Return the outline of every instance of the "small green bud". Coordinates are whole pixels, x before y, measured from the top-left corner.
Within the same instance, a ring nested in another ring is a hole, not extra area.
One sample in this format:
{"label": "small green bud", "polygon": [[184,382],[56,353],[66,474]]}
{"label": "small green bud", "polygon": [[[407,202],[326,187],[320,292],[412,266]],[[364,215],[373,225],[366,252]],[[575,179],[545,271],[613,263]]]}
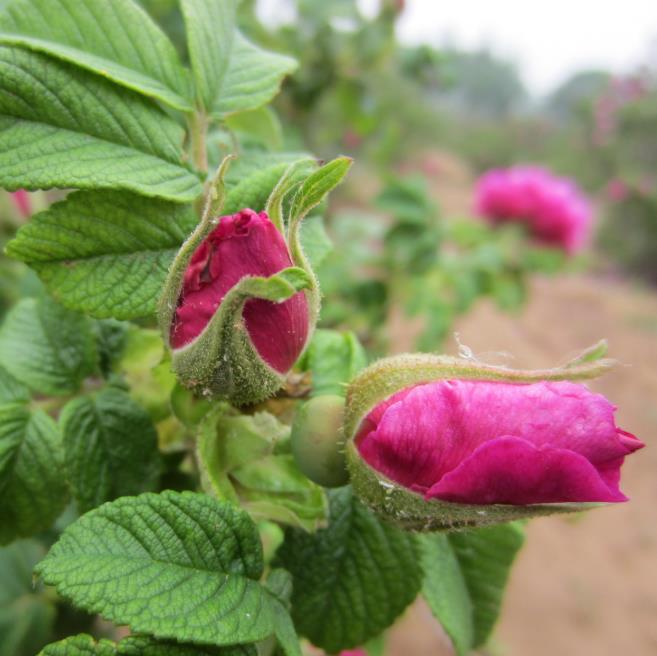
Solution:
{"label": "small green bud", "polygon": [[325,487],[339,487],[349,482],[344,449],[344,435],[342,427],[345,401],[342,397],[335,395],[322,395],[314,398],[307,402],[299,409],[292,427],[291,441],[292,451],[300,470],[313,481]]}

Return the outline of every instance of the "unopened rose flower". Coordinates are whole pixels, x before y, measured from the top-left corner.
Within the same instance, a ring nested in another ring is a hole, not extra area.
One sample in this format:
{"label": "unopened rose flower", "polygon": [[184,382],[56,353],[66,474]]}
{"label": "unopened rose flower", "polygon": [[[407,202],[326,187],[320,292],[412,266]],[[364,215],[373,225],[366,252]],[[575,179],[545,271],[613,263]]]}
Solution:
{"label": "unopened rose flower", "polygon": [[542,168],[530,166],[518,166],[507,169],[494,169],[486,173],[478,180],[476,188],[476,212],[493,223],[515,222],[524,225],[537,240],[546,244],[559,247],[571,254],[579,250],[587,243],[590,234],[592,215],[589,203],[571,180],[555,176]]}
{"label": "unopened rose flower", "polygon": [[[257,213],[249,208],[232,215],[221,217],[217,226],[194,252],[184,275],[184,283],[171,327],[170,343],[174,349],[179,349],[193,341],[206,327],[229,290],[245,276],[269,276],[293,265],[284,239],[265,212]],[[307,341],[309,325],[308,301],[302,291],[285,301],[277,303],[261,299],[251,299],[244,305],[243,316],[250,339],[263,360],[279,373],[287,372],[297,360]]]}
{"label": "unopened rose flower", "polygon": [[316,288],[312,284],[311,274],[295,266],[285,238],[266,213],[245,209],[232,215],[217,217],[209,222],[206,231],[189,247],[185,244],[173,264],[160,308],[160,321],[171,349],[173,368],[183,384],[206,396],[226,397],[239,405],[257,402],[266,398],[277,390],[305,347],[316,320],[315,298]]}
{"label": "unopened rose flower", "polygon": [[592,392],[581,382],[609,372],[615,361],[604,358],[607,342],[601,341],[558,368],[539,370],[515,370],[466,359],[430,354],[406,354],[380,360],[361,372],[348,386],[343,429],[347,463],[354,491],[374,511],[405,528],[416,530],[452,530],[556,513],[583,510],[593,506],[628,500],[619,487],[621,470],[625,457],[644,446],[635,436],[615,425],[615,408],[604,396]]}
{"label": "unopened rose flower", "polygon": [[392,480],[430,499],[470,504],[507,504],[518,505],[573,502],[619,502],[627,499],[619,488],[621,466],[625,457],[643,446],[637,438],[616,426],[613,406],[601,395],[592,393],[585,386],[565,381],[522,384],[468,380],[444,380],[409,387],[398,392],[375,407],[363,421],[355,439],[360,454],[370,466]]}

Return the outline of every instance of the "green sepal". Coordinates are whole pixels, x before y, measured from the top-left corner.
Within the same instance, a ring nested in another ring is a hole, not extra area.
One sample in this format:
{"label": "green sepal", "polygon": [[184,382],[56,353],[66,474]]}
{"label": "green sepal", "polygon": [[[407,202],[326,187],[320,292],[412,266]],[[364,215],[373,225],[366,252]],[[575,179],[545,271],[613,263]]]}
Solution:
{"label": "green sepal", "polygon": [[561,367],[539,370],[518,370],[485,364],[469,359],[427,354],[404,354],[380,360],[366,369],[353,380],[348,389],[344,428],[346,439],[347,464],[353,488],[361,500],[379,515],[405,529],[420,531],[451,531],[486,526],[548,514],[577,512],[606,505],[602,503],[556,503],[520,505],[500,504],[479,505],[447,502],[435,499],[427,500],[421,495],[391,480],[373,468],[360,456],[354,440],[362,421],[373,408],[397,392],[408,387],[440,380],[461,379],[526,384],[544,381],[584,380],[598,377],[613,367],[614,361],[601,358],[607,351],[600,343],[586,350],[582,354]]}

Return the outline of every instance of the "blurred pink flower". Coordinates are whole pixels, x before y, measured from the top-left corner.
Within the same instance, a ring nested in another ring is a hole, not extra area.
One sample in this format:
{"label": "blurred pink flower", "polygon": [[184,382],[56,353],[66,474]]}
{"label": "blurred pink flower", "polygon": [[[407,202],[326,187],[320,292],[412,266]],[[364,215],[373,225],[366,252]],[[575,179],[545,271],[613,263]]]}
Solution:
{"label": "blurred pink flower", "polygon": [[[244,276],[270,276],[292,265],[291,257],[285,240],[265,212],[257,213],[249,208],[235,214],[221,217],[217,226],[193,254],[185,272],[182,290],[171,328],[170,341],[173,349],[180,349],[198,337],[212,318],[226,295]],[[298,358],[306,343],[309,331],[309,310],[305,294],[300,292],[280,304],[261,299],[251,299],[244,306],[243,315],[248,333],[254,347],[271,368],[282,373],[287,372]]]}
{"label": "blurred pink flower", "polygon": [[621,202],[628,197],[630,190],[627,184],[621,178],[614,178],[609,181],[606,186],[606,194],[609,199],[614,202]]}
{"label": "blurred pink flower", "polygon": [[457,503],[518,505],[567,502],[620,502],[628,499],[619,489],[620,472],[625,456],[644,446],[636,437],[618,428],[614,419],[615,407],[601,395],[592,393],[584,385],[567,382],[546,382],[522,384],[468,380],[443,380],[405,388],[375,407],[364,419],[356,435],[356,445],[361,455],[370,466],[394,481],[424,496]]}
{"label": "blurred pink flower", "polygon": [[547,170],[533,166],[516,166],[506,169],[493,169],[481,176],[476,185],[476,212],[493,223],[514,222],[525,225],[536,239],[547,244],[560,247],[571,254],[583,248],[588,240],[591,230],[592,214],[589,202],[571,180],[555,176]]}
{"label": "blurred pink flower", "polygon": [[23,218],[27,218],[32,214],[31,200],[28,192],[24,189],[20,189],[10,194],[13,203]]}

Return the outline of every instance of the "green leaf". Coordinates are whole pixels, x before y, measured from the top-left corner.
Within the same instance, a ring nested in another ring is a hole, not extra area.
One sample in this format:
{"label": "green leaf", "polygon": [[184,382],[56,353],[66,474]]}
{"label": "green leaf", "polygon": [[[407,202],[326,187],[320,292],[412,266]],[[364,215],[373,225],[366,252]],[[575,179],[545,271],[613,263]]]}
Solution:
{"label": "green leaf", "polygon": [[30,397],[28,388],[18,381],[1,366],[0,367],[0,404],[11,402],[28,401]]}
{"label": "green leaf", "polygon": [[512,563],[524,542],[524,533],[519,524],[504,524],[471,531],[450,533],[449,540],[459,562],[473,604],[474,638],[474,648],[483,645],[488,639],[500,612],[502,598]]}
{"label": "green leaf", "polygon": [[290,212],[290,224],[291,228],[307,215],[309,211],[319,204],[331,190],[335,188],[344,178],[352,164],[352,159],[347,157],[338,157],[320,168],[306,178],[294,198]]}
{"label": "green leaf", "polygon": [[280,648],[285,656],[302,656],[299,640],[292,620],[288,612],[283,605],[279,601],[274,599],[272,602],[272,606],[275,618],[275,635]]}
{"label": "green leaf", "polygon": [[240,33],[235,32],[229,64],[211,110],[212,115],[219,118],[225,115],[258,108],[267,103],[277,94],[283,78],[297,69],[297,63],[293,58],[263,49],[252,43]]}
{"label": "green leaf", "polygon": [[421,561],[425,574],[422,589],[422,593],[435,617],[439,620],[443,628],[450,638],[458,656],[466,656],[473,648],[474,634],[473,604],[459,562],[447,536],[439,533],[417,534],[421,555]]}
{"label": "green leaf", "polygon": [[183,645],[171,642],[159,641],[147,636],[141,636],[129,637],[116,644],[108,640],[97,641],[89,635],[80,634],[49,645],[40,652],[39,656],[257,656],[257,648],[253,645],[238,645],[219,648],[194,645]]}
{"label": "green leaf", "polygon": [[92,374],[96,366],[96,350],[91,321],[82,315],[67,310],[46,297],[41,299],[27,298],[22,300],[10,310],[0,330],[0,363],[10,374],[33,390],[49,395],[67,395],[78,390],[84,378]]}
{"label": "green leaf", "polygon": [[60,421],[64,442],[67,474],[81,514],[103,503],[125,495],[132,495],[154,489],[162,469],[157,442],[157,433],[148,413],[124,391],[109,387],[92,396],[78,397],[67,404],[62,411]]}
{"label": "green leaf", "polygon": [[269,157],[264,155],[239,158],[232,168],[227,180],[234,183],[227,194],[225,204],[222,211],[223,214],[232,214],[244,208],[251,208],[258,212],[264,209],[271,194],[290,165],[299,160],[307,161],[307,158],[300,154],[293,153],[282,157]]}
{"label": "green leaf", "polygon": [[195,199],[201,192],[200,179],[182,164],[183,129],[152,101],[89,72],[43,54],[14,47],[0,47],[0,153],[0,186],[12,190],[22,187],[27,189],[70,188],[121,188],[145,195],[183,202]]}
{"label": "green leaf", "polygon": [[0,544],[5,544],[19,537],[27,537],[49,528],[64,508],[68,499],[68,489],[62,473],[64,457],[61,435],[54,421],[42,411],[31,412],[22,404],[6,404],[0,407]]}
{"label": "green leaf", "polygon": [[360,645],[381,633],[414,599],[420,589],[421,577],[416,544],[412,536],[390,525],[382,523],[356,499],[350,487],[330,491],[329,496],[331,510],[329,527],[312,534],[288,528],[285,541],[277,555],[277,563],[293,574],[292,614],[297,630],[318,646],[331,653]]}
{"label": "green leaf", "polygon": [[324,219],[320,216],[310,216],[303,222],[300,233],[300,239],[303,251],[307,257],[312,268],[316,270],[324,261],[333,249],[333,244],[324,227]]}
{"label": "green leaf", "polygon": [[191,111],[189,75],[179,61],[176,50],[166,36],[139,5],[131,0],[114,0],[103,2],[91,0],[12,0],[6,3],[0,16],[0,43],[18,45],[45,53],[89,70],[140,93],[156,98],[180,110]]}
{"label": "green leaf", "polygon": [[60,594],[82,609],[100,614],[116,624],[128,624],[134,632],[144,632],[159,638],[218,645],[259,641],[274,632],[274,617],[269,594],[258,582],[263,570],[262,548],[256,527],[247,514],[231,505],[217,501],[203,494],[167,492],[158,495],[149,493],[135,497],[124,497],[91,511],[69,526],[47,556],[34,570],[48,583],[55,586]]}
{"label": "green leaf", "polygon": [[226,117],[226,126],[241,136],[241,142],[262,144],[267,148],[273,150],[281,149],[283,145],[283,135],[281,123],[274,111],[268,107],[261,107],[256,109],[244,111]]}
{"label": "green leaf", "polygon": [[198,99],[202,106],[208,110],[212,108],[219,94],[228,65],[235,33],[236,10],[237,0],[181,0],[181,7],[184,18],[188,46]]}
{"label": "green leaf", "polygon": [[522,529],[516,523],[445,535],[441,534],[425,534],[416,536],[421,553],[422,567],[425,573],[422,592],[432,611],[450,637],[458,656],[464,656],[487,641],[499,614],[502,597],[511,565],[524,540]]}
{"label": "green leaf", "polygon": [[49,639],[55,617],[55,608],[53,603],[42,594],[35,592],[32,577],[32,568],[44,556],[44,550],[38,542],[31,540],[24,540],[0,549],[0,653],[9,656],[33,656]]}
{"label": "green leaf", "polygon": [[7,254],[28,263],[39,275],[55,298],[68,307],[81,310],[95,317],[127,319],[153,314],[171,263],[181,244],[193,229],[198,219],[191,206],[145,198],[129,193],[110,191],[84,191],[72,194],[65,200],[38,214],[20,229],[16,237],[7,246]]}
{"label": "green leaf", "polygon": [[346,386],[357,373],[367,365],[367,355],[355,334],[351,332],[341,332],[333,330],[319,329],[314,334],[303,359],[302,365],[305,370],[310,370],[312,374],[312,396],[318,396],[330,394],[346,395]]}

